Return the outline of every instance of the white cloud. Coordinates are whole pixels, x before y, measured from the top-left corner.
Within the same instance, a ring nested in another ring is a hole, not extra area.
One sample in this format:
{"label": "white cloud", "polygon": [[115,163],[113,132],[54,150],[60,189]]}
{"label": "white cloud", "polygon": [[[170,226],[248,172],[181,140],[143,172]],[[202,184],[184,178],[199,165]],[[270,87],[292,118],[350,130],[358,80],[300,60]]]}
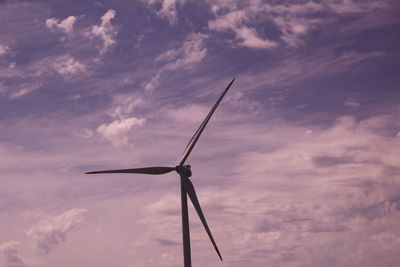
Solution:
{"label": "white cloud", "polygon": [[2,258],[3,267],[23,267],[27,266],[24,262],[24,261],[20,254],[19,255],[18,246],[21,244],[15,241],[11,241],[9,242],[4,243],[0,246],[0,250],[3,260]]}
{"label": "white cloud", "polygon": [[0,56],[5,55],[10,49],[8,46],[0,44]]}
{"label": "white cloud", "polygon": [[60,22],[60,20],[55,18],[51,18],[46,20],[46,26],[51,30],[58,30],[63,32],[67,34],[68,35],[72,35],[73,33],[73,27],[76,21],[77,21],[77,17],[75,16],[70,16]]}
{"label": "white cloud", "polygon": [[111,20],[115,17],[116,13],[116,11],[112,9],[109,9],[101,18],[101,23],[100,25],[96,25],[91,28],[90,34],[95,37],[97,37],[101,39],[103,43],[99,48],[100,53],[103,54],[108,51],[111,47],[115,45],[116,41],[114,39],[117,33],[115,29],[111,24]]}
{"label": "white cloud", "polygon": [[53,62],[52,66],[56,72],[65,77],[70,77],[81,74],[86,72],[86,66],[78,61],[72,57],[68,55],[64,55],[55,59],[54,64]]}
{"label": "white cloud", "polygon": [[141,127],[145,122],[145,118],[140,118],[130,117],[132,118],[127,118],[116,120],[110,123],[105,123],[101,125],[97,128],[97,132],[105,139],[117,146],[120,145],[126,144],[128,141],[127,133],[130,131],[132,127],[136,126]]}
{"label": "white cloud", "polygon": [[157,11],[157,15],[161,17],[162,18],[167,18],[170,24],[174,24],[176,23],[178,14],[177,13],[177,9],[178,5],[182,5],[187,1],[185,0],[149,0],[148,3],[150,6],[153,5],[158,4],[162,7]]}
{"label": "white cloud", "polygon": [[31,238],[35,241],[36,248],[39,255],[44,255],[49,253],[58,243],[66,241],[66,234],[72,230],[78,227],[83,222],[86,211],[85,209],[78,209],[74,208],[59,215],[51,218],[40,221],[38,224],[30,228],[27,233],[27,236]]}

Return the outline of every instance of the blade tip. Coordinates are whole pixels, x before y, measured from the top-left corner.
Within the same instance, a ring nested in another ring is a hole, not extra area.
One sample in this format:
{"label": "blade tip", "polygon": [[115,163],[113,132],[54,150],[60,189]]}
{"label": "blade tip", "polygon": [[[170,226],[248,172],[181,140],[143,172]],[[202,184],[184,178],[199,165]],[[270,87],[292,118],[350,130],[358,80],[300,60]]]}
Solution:
{"label": "blade tip", "polygon": [[228,89],[229,89],[234,82],[236,78],[234,77],[230,83],[229,82]]}

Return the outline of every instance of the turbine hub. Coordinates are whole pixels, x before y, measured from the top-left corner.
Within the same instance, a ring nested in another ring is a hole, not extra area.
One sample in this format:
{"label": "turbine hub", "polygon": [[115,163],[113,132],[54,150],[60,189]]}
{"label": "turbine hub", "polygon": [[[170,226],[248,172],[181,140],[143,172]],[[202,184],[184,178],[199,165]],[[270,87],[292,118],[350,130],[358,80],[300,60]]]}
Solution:
{"label": "turbine hub", "polygon": [[191,165],[179,165],[175,167],[177,172],[180,174],[182,174],[187,177],[191,177],[192,174],[191,169]]}

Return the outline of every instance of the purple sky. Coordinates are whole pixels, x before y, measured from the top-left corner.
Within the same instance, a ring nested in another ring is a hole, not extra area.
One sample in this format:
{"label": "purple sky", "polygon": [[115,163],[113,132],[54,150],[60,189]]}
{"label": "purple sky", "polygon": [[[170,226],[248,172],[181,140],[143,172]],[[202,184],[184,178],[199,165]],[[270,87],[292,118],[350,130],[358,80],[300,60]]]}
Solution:
{"label": "purple sky", "polygon": [[400,266],[400,232],[400,74],[400,2],[388,0],[324,0],[256,1],[205,0],[61,1],[1,1],[0,9],[0,264],[5,267],[66,267],[89,266],[103,267],[182,266],[182,258],[179,180],[176,173],[159,176],[133,175],[110,175],[88,176],[83,172],[100,169],[175,165],[180,158],[187,143],[219,95],[234,76],[237,80],[213,117],[187,162],[192,165],[194,183],[206,217],[224,260],[220,262],[191,204],[190,215],[193,266],[265,267],[272,266]]}

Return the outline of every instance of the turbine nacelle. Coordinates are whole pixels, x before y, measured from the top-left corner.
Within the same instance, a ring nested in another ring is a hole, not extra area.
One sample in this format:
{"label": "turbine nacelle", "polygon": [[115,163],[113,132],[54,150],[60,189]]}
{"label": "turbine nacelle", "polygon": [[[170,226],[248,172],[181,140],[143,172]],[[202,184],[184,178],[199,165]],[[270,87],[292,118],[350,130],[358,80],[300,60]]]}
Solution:
{"label": "turbine nacelle", "polygon": [[187,178],[192,176],[191,167],[191,165],[177,165],[175,168],[176,172],[183,176],[187,177]]}

